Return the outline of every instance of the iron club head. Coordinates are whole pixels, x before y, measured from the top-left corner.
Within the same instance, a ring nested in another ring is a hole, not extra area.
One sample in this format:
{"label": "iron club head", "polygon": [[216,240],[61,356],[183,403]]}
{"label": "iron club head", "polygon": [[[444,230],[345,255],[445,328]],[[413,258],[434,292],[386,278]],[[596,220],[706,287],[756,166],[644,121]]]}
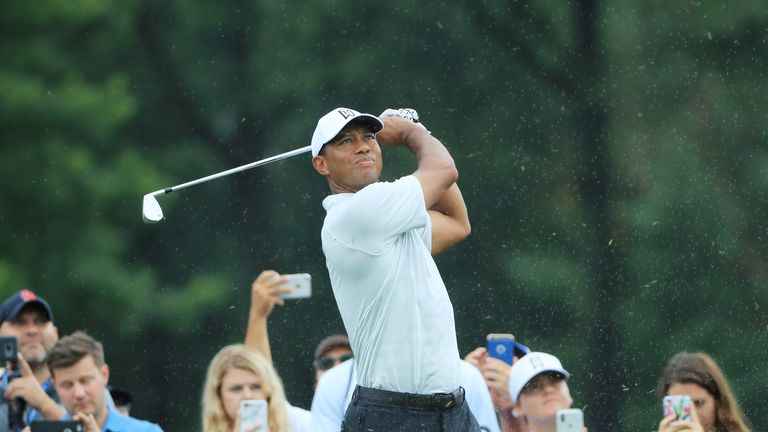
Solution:
{"label": "iron club head", "polygon": [[145,195],[143,199],[142,216],[145,223],[156,223],[163,219],[163,213],[161,208],[155,196],[155,193],[151,193]]}

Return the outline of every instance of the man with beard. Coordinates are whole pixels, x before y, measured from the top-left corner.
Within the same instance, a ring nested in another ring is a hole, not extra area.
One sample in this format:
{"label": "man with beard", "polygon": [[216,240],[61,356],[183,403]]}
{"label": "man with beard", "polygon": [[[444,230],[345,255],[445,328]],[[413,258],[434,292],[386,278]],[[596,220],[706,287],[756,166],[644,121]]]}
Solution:
{"label": "man with beard", "polygon": [[8,428],[8,401],[19,398],[25,406],[22,419],[25,426],[35,420],[48,419],[61,419],[65,411],[58,405],[58,397],[52,384],[50,372],[45,361],[48,353],[58,339],[58,330],[53,324],[52,310],[46,301],[29,290],[21,290],[5,300],[0,307],[0,336],[12,336],[16,338],[20,355],[18,362],[21,376],[12,380],[8,379],[8,369],[3,370],[0,392],[0,432],[6,432]]}

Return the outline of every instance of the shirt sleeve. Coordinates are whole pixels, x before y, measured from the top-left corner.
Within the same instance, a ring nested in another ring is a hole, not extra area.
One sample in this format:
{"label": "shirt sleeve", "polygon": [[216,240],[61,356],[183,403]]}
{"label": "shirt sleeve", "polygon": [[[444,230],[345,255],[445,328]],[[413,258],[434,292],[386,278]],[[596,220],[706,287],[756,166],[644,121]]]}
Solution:
{"label": "shirt sleeve", "polygon": [[353,195],[329,227],[334,236],[348,244],[354,244],[369,253],[376,253],[386,247],[402,234],[409,231],[423,228],[429,225],[430,221],[424,202],[423,190],[417,178],[411,175],[392,182],[380,182],[369,185]]}

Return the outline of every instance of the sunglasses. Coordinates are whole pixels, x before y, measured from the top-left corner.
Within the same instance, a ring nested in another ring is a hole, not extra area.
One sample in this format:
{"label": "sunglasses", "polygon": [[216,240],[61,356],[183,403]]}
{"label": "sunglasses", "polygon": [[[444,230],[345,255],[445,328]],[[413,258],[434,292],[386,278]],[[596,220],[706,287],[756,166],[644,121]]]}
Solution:
{"label": "sunglasses", "polygon": [[322,370],[327,370],[335,366],[348,360],[353,358],[353,354],[351,352],[336,356],[325,356],[314,360],[313,364],[315,368]]}

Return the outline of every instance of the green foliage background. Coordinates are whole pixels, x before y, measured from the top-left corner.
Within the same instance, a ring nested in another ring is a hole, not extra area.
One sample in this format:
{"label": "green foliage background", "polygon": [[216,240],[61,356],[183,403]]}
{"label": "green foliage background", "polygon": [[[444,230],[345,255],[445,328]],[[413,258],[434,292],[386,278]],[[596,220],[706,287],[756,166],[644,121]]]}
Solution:
{"label": "green foliage background", "polygon": [[[308,156],[291,159],[160,198],[168,220],[156,225],[143,225],[139,212],[143,194],[308,144],[316,119],[336,105],[377,113],[388,107],[413,106],[456,158],[473,226],[473,236],[438,260],[455,306],[460,348],[464,353],[483,343],[486,332],[510,331],[531,347],[559,355],[573,375],[570,386],[591,430],[650,431],[659,421],[658,377],[667,358],[680,350],[705,350],[721,363],[756,431],[768,429],[764,399],[768,377],[761,367],[768,340],[768,185],[767,114],[768,8],[763,1],[703,2],[601,1],[361,2],[335,0],[293,5],[274,1],[43,1],[7,3],[0,20],[0,290],[4,298],[17,289],[29,287],[52,301],[62,334],[83,328],[104,341],[115,384],[136,394],[135,415],[160,422],[168,430],[199,429],[199,394],[207,362],[220,347],[243,339],[250,281],[264,268],[313,274],[315,296],[277,309],[270,320],[274,356],[291,402],[308,408],[312,393],[311,354],[319,338],[343,329],[329,287],[319,240],[326,184],[311,168]],[[385,178],[392,179],[413,169],[411,157],[393,150],[386,154]]]}

